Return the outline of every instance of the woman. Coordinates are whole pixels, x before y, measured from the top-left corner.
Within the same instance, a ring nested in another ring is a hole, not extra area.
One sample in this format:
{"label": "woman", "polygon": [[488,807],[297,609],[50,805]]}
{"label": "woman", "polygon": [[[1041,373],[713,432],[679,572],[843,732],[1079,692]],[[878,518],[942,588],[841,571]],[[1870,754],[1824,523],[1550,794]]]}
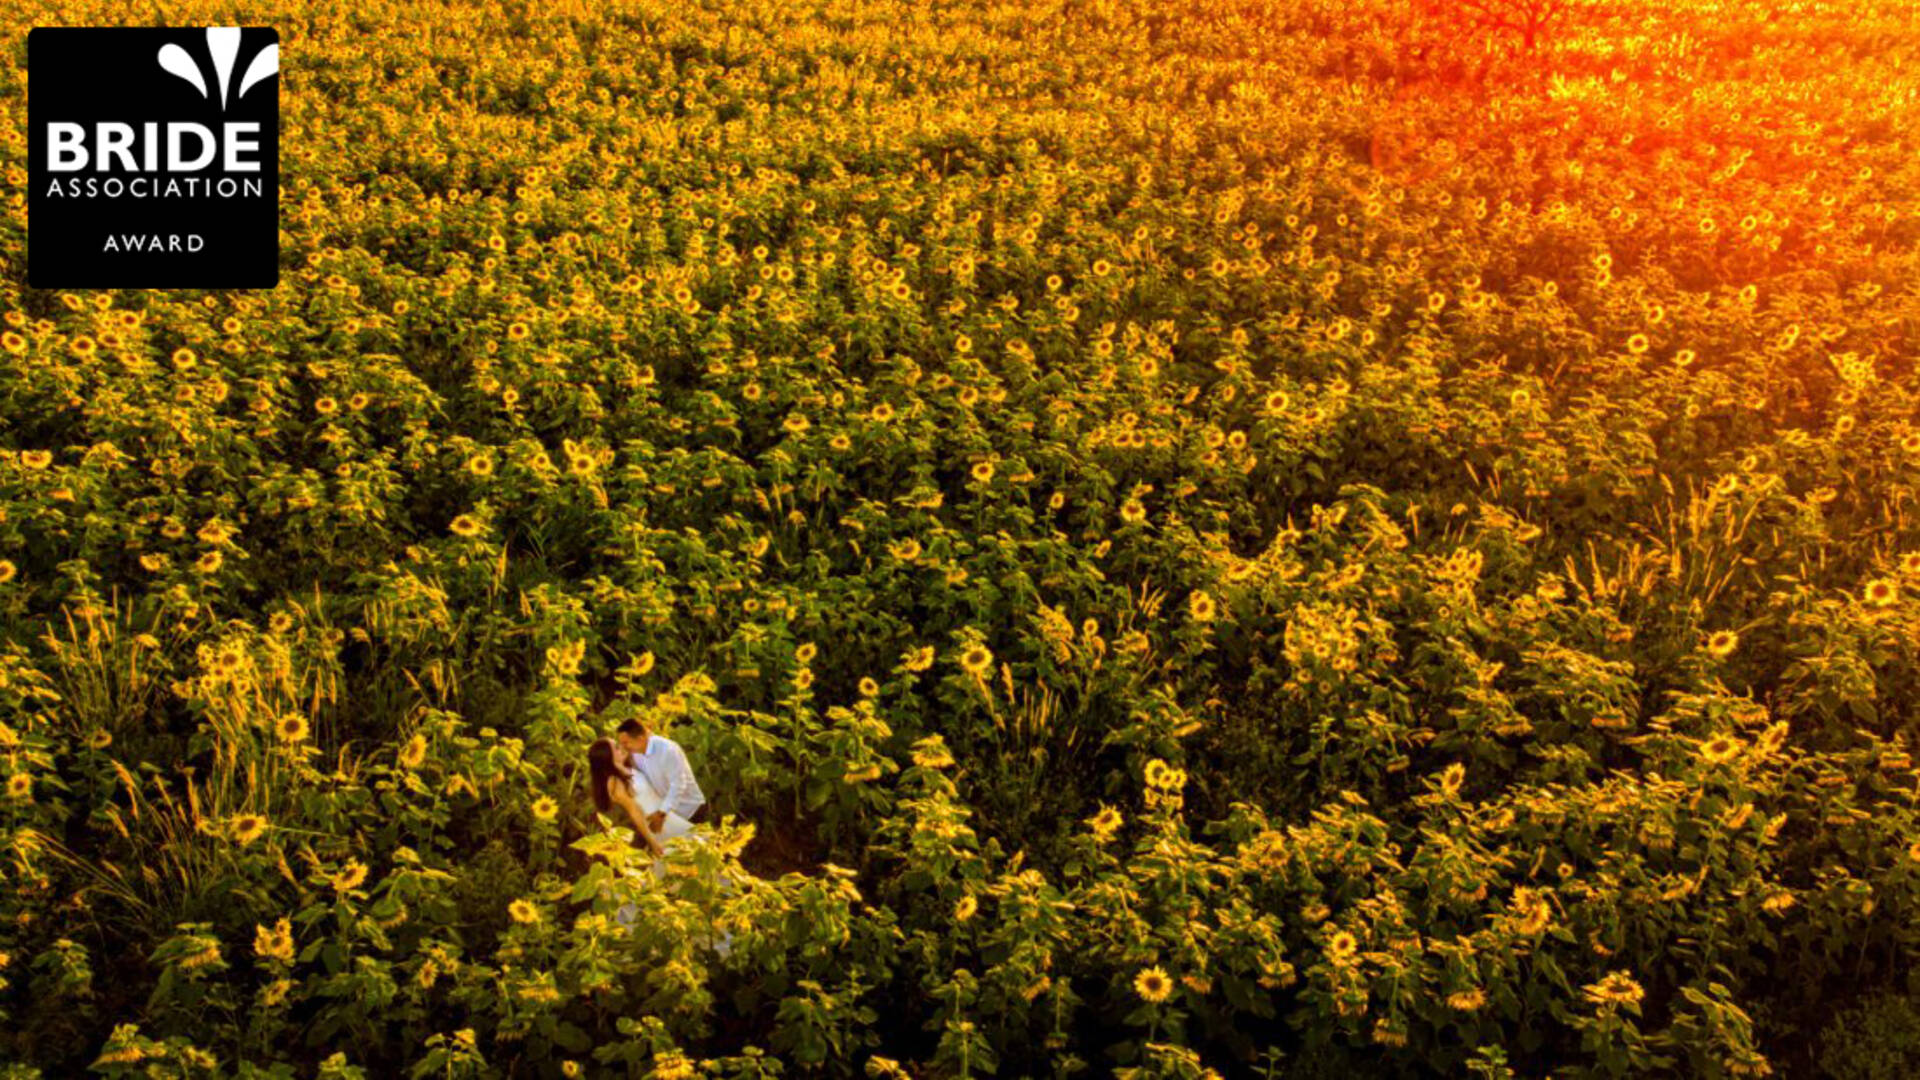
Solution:
{"label": "woman", "polygon": [[600,813],[612,816],[614,807],[618,806],[632,824],[636,839],[643,841],[656,858],[665,858],[665,849],[660,839],[647,828],[645,815],[634,799],[631,787],[631,771],[619,758],[612,740],[603,738],[595,741],[589,748],[590,784],[594,805]]}

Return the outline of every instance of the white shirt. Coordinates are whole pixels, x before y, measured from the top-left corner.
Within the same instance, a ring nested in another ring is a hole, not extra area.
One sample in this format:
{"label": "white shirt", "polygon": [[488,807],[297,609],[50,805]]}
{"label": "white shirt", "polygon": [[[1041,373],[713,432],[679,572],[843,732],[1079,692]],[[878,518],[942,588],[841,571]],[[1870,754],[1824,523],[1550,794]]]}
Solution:
{"label": "white shirt", "polygon": [[658,734],[650,734],[645,752],[631,755],[630,760],[636,782],[643,777],[659,795],[661,808],[689,819],[706,801],[692,772],[685,752],[677,743]]}

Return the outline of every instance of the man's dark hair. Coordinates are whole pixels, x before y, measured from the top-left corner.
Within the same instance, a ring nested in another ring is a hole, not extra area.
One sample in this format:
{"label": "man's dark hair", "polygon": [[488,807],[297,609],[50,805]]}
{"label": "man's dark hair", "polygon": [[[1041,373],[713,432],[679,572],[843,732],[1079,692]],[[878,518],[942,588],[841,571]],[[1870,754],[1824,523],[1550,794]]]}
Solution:
{"label": "man's dark hair", "polygon": [[616,730],[621,734],[638,736],[646,731],[645,725],[638,720],[630,718],[622,722]]}

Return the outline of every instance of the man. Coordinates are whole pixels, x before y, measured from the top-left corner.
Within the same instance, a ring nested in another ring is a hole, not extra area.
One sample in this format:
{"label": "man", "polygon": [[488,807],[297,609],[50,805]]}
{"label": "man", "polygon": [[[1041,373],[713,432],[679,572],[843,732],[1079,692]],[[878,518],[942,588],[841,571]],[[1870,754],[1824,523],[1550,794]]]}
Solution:
{"label": "man", "polygon": [[643,721],[628,718],[618,727],[616,738],[621,748],[629,753],[631,766],[637,778],[644,777],[661,796],[661,809],[648,816],[648,828],[657,835],[665,825],[667,812],[672,811],[695,825],[708,819],[706,800],[693,774],[684,750],[674,741],[651,731]]}

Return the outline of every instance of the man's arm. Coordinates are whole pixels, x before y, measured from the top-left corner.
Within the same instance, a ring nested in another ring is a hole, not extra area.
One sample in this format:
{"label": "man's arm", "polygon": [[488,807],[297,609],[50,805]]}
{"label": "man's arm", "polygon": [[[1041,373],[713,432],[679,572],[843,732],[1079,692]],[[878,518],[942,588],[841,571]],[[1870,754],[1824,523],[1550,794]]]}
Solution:
{"label": "man's arm", "polygon": [[697,792],[697,784],[694,780],[688,760],[683,749],[676,743],[668,743],[671,750],[668,772],[668,790],[663,794],[662,804],[664,808],[686,816],[695,808],[681,809],[682,800]]}

